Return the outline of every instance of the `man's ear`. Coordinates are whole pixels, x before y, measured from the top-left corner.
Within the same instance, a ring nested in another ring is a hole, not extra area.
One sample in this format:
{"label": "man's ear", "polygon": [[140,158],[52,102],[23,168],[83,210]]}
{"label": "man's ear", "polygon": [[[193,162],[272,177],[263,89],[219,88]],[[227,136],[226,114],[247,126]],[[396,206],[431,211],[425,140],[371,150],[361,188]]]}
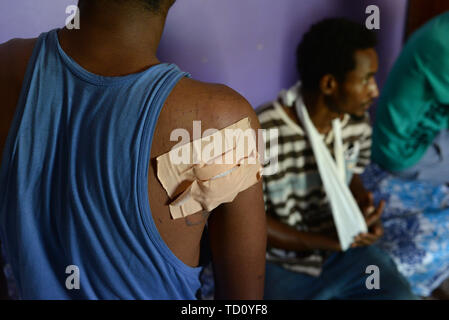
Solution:
{"label": "man's ear", "polygon": [[338,87],[338,83],[334,76],[331,74],[326,74],[321,78],[320,85],[320,91],[325,95],[331,95],[336,91]]}

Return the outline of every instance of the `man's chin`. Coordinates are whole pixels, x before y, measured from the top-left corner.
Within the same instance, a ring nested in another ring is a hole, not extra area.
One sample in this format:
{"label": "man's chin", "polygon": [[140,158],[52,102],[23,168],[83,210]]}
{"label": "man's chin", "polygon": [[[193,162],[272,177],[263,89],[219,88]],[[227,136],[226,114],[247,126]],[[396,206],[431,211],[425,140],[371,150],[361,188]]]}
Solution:
{"label": "man's chin", "polygon": [[350,114],[351,117],[356,120],[360,120],[364,119],[365,115],[365,114],[367,111],[368,110],[365,110],[355,113]]}
{"label": "man's chin", "polygon": [[362,106],[364,107],[362,108],[355,113],[355,116],[358,117],[364,117],[364,116],[368,111],[369,113],[369,110],[372,105],[371,103],[367,105]]}

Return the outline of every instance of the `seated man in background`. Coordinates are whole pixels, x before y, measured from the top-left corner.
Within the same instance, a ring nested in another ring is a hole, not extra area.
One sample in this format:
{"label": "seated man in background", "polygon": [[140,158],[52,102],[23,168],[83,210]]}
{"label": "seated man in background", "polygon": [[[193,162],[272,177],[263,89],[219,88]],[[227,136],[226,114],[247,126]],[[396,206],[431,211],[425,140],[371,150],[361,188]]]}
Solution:
{"label": "seated man in background", "polygon": [[[200,242],[207,221],[216,283],[215,298],[240,299],[262,299],[265,264],[266,235],[265,216],[261,180],[248,188],[241,191],[234,201],[217,206],[210,217],[200,212],[175,220],[170,217],[170,199],[155,169],[156,158],[169,152],[177,142],[171,139],[171,133],[176,129],[187,131],[192,138],[193,121],[200,120],[203,130],[224,128],[248,117],[254,130],[259,128],[256,113],[244,98],[228,87],[196,81],[172,63],[160,63],[156,55],[168,11],[175,0],[79,0],[81,29],[56,29],[43,33],[38,39],[14,39],[0,46],[0,149],[3,155],[0,177],[0,236],[21,299],[194,299],[199,296],[201,267],[200,262]],[[197,180],[181,180],[193,185]]]}
{"label": "seated man in background", "polygon": [[[407,282],[398,272],[394,263],[386,253],[371,244],[381,237],[383,231],[380,219],[383,205],[374,208],[372,194],[366,191],[359,177],[370,159],[371,133],[367,110],[379,93],[374,76],[378,68],[375,35],[359,24],[343,19],[327,19],[313,26],[305,35],[297,51],[298,69],[302,82],[286,92],[281,92],[277,101],[260,109],[257,113],[263,129],[278,129],[278,148],[273,148],[267,138],[267,153],[270,159],[278,157],[278,171],[271,175],[264,175],[264,195],[267,214],[268,236],[268,245],[265,290],[265,299],[415,299]],[[356,236],[350,249],[342,252],[335,230],[331,209],[323,186],[310,140],[295,108],[298,99],[302,99],[312,122],[334,157],[335,133],[332,126],[332,120],[341,118],[341,136],[347,180],[353,195],[365,217],[369,232]],[[378,289],[367,288],[367,266],[377,266],[380,271],[380,285]]]}
{"label": "seated man in background", "polygon": [[449,11],[433,19],[414,33],[408,41],[389,75],[378,104],[373,132],[372,160],[381,167],[402,178],[426,181],[436,184],[449,183]]}

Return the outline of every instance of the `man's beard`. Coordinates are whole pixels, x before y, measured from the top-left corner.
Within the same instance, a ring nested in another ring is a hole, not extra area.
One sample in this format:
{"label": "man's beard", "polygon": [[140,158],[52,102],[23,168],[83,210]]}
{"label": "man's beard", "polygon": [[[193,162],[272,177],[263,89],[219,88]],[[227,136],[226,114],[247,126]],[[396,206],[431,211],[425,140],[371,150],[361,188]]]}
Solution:
{"label": "man's beard", "polygon": [[366,114],[360,115],[350,114],[350,117],[356,121],[362,121],[364,119],[365,115]]}

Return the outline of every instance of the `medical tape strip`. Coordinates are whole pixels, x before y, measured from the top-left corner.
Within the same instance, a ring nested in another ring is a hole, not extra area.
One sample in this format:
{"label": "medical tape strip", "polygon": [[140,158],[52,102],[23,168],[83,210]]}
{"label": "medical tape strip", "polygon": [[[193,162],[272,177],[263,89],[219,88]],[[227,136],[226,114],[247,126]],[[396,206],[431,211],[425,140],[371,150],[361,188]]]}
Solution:
{"label": "medical tape strip", "polygon": [[[168,195],[173,201],[169,206],[170,212],[173,219],[179,219],[205,210],[210,211],[223,203],[232,202],[238,193],[247,189],[260,180],[262,167],[259,160],[256,145],[255,132],[251,128],[249,118],[245,118],[232,125],[205,137],[176,148],[157,158],[157,176]],[[183,157],[180,162],[179,154],[188,155],[187,159]]]}

